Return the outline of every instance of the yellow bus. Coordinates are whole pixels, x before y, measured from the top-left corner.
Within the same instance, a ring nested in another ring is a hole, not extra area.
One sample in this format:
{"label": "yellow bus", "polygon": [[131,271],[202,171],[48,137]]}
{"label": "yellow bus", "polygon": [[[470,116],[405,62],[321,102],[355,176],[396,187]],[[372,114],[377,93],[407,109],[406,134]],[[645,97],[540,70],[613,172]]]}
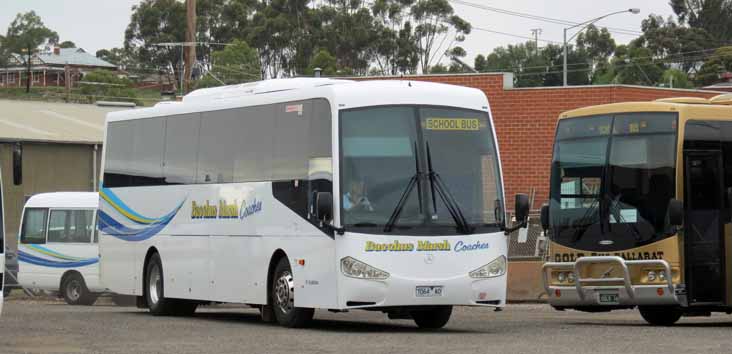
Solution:
{"label": "yellow bus", "polygon": [[672,325],[682,316],[708,315],[714,312],[732,313],[732,231],[730,204],[732,200],[732,93],[708,99],[698,98],[670,98],[647,102],[618,103],[578,109],[561,114],[556,132],[551,170],[550,201],[541,210],[542,225],[549,239],[548,261],[542,267],[543,283],[550,304],[558,310],[571,309],[593,312],[638,308],[643,318],[652,325]]}

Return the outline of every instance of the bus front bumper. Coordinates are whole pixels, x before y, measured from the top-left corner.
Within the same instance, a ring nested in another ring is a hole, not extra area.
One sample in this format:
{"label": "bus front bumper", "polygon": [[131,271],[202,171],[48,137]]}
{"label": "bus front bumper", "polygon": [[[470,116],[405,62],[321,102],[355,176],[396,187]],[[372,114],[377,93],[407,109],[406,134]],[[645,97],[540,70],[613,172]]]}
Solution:
{"label": "bus front bumper", "polygon": [[[549,262],[544,264],[542,268],[542,280],[549,304],[555,307],[562,308],[589,307],[613,307],[652,306],[681,305],[682,301],[676,293],[676,289],[671,278],[671,269],[667,261],[661,260],[628,260],[615,256],[593,256],[591,257],[583,257],[574,262]],[[656,284],[632,284],[628,267],[633,265],[664,267],[667,275],[666,283]],[[582,267],[592,263],[608,263],[619,266],[622,271],[622,277],[584,278],[580,276]],[[566,270],[573,271],[577,276],[573,284],[559,286],[551,282],[548,275],[552,270]]]}

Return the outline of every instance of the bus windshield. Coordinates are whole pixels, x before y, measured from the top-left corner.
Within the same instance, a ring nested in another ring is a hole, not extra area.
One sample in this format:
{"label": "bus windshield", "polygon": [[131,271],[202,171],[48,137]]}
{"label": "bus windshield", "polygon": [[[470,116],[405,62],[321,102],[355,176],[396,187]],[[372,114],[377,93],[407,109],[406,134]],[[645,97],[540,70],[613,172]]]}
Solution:
{"label": "bus windshield", "polygon": [[357,232],[372,233],[391,233],[407,235],[447,235],[499,231],[503,221],[503,197],[494,137],[488,114],[480,111],[428,106],[385,106],[349,110],[341,112],[341,211],[342,225]]}
{"label": "bus windshield", "polygon": [[593,251],[611,251],[632,248],[650,243],[675,233],[666,216],[668,204],[675,194],[675,173],[677,117],[675,113],[625,113],[613,115],[573,118],[560,121],[555,141],[550,192],[551,237],[557,243],[577,249]]}

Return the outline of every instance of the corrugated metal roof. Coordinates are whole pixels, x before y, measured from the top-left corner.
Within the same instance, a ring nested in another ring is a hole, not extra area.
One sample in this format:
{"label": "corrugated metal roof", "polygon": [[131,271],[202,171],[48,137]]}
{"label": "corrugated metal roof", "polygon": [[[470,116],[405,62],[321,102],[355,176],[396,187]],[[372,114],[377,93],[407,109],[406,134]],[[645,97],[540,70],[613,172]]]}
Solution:
{"label": "corrugated metal roof", "polygon": [[53,53],[53,49],[49,52],[43,52],[36,55],[38,59],[42,60],[44,63],[52,65],[63,65],[67,64],[72,65],[95,66],[100,67],[116,68],[116,66],[96,57],[80,48],[60,48],[60,52],[58,55]]}
{"label": "corrugated metal roof", "polygon": [[24,141],[93,144],[101,144],[103,140],[104,126],[107,112],[129,109],[122,107],[100,107],[93,105],[40,102],[36,101],[6,100],[0,100],[0,141]]}

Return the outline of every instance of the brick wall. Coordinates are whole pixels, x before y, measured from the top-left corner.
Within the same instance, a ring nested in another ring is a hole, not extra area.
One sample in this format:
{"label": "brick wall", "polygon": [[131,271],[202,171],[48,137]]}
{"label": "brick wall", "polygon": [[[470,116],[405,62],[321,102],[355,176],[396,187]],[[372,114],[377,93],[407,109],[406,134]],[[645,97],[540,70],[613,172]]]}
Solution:
{"label": "brick wall", "polygon": [[537,208],[548,199],[549,178],[554,132],[558,116],[562,112],[586,106],[631,101],[646,101],[669,97],[711,97],[720,93],[708,91],[664,89],[660,88],[616,85],[532,88],[504,88],[504,73],[489,74],[427,75],[404,77],[405,79],[436,82],[472,87],[484,91],[490,103],[498,137],[504,176],[506,203],[508,209],[513,211],[513,196],[517,193],[528,193],[531,188],[535,188],[537,192],[533,208]]}

